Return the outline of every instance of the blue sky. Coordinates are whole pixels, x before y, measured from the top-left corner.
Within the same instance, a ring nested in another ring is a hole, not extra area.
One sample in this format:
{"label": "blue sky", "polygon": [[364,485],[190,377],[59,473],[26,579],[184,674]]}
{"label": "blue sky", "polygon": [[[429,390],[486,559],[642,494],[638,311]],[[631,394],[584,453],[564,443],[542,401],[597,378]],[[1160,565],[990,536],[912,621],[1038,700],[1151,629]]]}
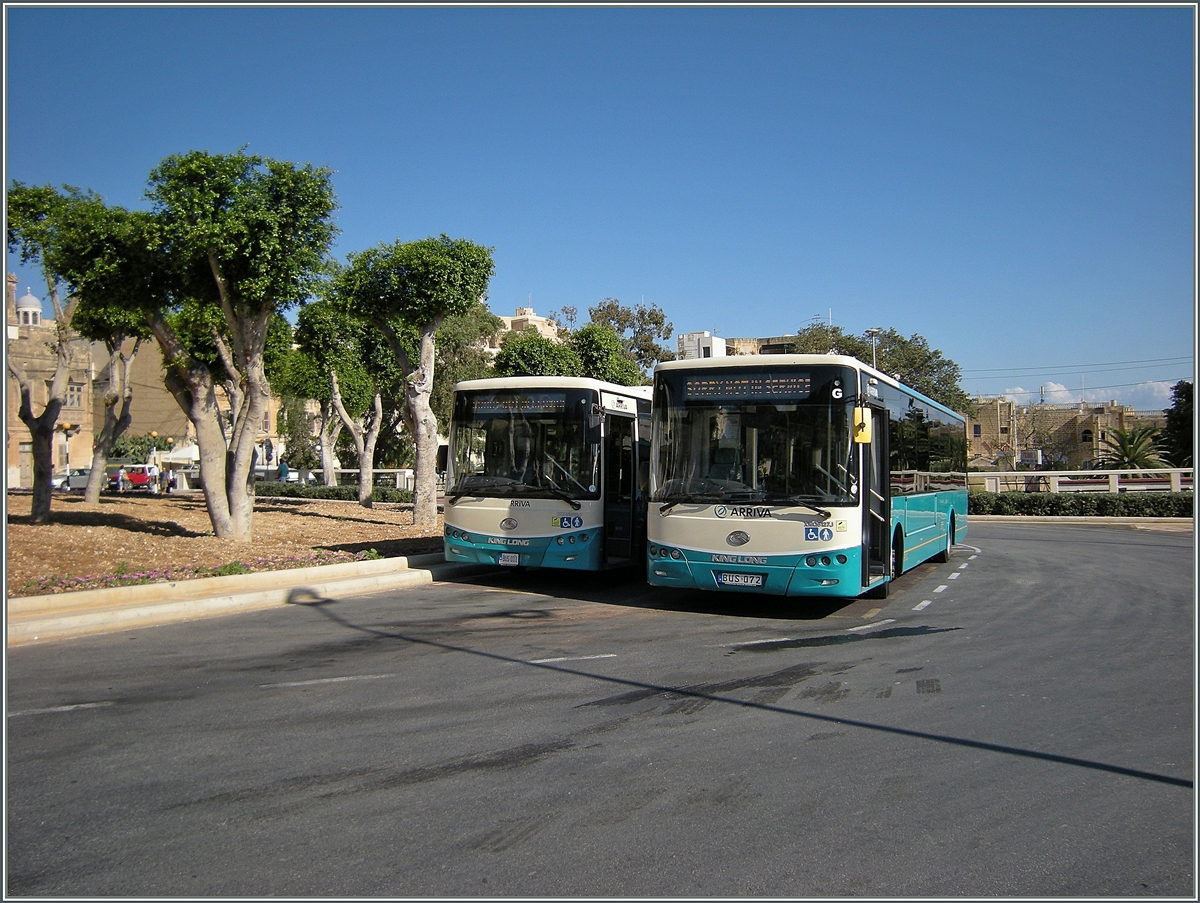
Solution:
{"label": "blue sky", "polygon": [[[332,167],[339,200],[337,257],[380,243],[446,233],[493,247],[496,266],[488,303],[500,315],[530,304],[543,315],[572,304],[582,313],[606,297],[661,306],[679,332],[707,329],[728,337],[788,334],[819,317],[856,334],[873,325],[921,335],[962,367],[968,392],[1060,401],[1115,399],[1149,410],[1169,405],[1169,387],[1194,371],[1194,25],[1192,8],[773,7],[769,8],[11,7],[6,8],[5,180],[90,187],[115,205],[140,206],[149,171],[167,155],[197,149],[249,152]],[[6,268],[43,296],[41,275],[9,255]]]}

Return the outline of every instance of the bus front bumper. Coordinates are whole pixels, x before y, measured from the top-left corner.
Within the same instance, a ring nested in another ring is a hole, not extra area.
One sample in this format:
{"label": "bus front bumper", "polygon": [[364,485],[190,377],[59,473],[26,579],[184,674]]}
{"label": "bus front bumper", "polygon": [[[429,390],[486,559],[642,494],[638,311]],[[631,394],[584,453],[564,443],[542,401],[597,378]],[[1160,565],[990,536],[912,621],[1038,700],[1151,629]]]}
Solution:
{"label": "bus front bumper", "polygon": [[861,554],[858,548],[824,550],[815,554],[760,556],[720,556],[734,560],[713,562],[714,554],[652,545],[648,555],[647,575],[650,585],[724,592],[747,592],[779,596],[854,597],[861,593]]}
{"label": "bus front bumper", "polygon": [[444,534],[444,556],[447,562],[471,563],[501,566],[544,567],[580,570],[595,570],[600,568],[602,545],[598,529],[591,529],[552,536],[521,538],[489,535],[448,528]]}

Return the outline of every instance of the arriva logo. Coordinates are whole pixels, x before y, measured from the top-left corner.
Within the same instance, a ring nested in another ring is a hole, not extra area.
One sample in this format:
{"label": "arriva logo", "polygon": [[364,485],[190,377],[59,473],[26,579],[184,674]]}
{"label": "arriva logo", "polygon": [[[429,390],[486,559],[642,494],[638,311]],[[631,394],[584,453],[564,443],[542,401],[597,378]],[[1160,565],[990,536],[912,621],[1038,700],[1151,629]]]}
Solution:
{"label": "arriva logo", "polygon": [[719,518],[723,518],[727,517],[729,512],[727,506],[720,505],[715,507],[713,512],[715,516]]}

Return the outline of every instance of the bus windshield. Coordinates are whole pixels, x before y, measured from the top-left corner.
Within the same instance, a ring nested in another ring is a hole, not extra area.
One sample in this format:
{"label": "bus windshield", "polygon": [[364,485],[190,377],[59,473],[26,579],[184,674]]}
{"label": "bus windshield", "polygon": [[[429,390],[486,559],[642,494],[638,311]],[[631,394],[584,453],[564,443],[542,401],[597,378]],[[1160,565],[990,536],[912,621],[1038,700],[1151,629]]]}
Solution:
{"label": "bus windshield", "polygon": [[461,391],[456,397],[449,441],[447,496],[452,500],[465,495],[492,497],[552,497],[566,500],[598,498],[599,437],[590,435],[589,424],[593,393],[583,390],[538,390]]}
{"label": "bus windshield", "polygon": [[652,500],[663,502],[747,502],[788,505],[854,505],[858,498],[858,450],[852,439],[852,405],[857,392],[856,372],[848,368],[829,366],[802,368],[714,368],[710,370],[667,370],[656,373],[653,420]]}

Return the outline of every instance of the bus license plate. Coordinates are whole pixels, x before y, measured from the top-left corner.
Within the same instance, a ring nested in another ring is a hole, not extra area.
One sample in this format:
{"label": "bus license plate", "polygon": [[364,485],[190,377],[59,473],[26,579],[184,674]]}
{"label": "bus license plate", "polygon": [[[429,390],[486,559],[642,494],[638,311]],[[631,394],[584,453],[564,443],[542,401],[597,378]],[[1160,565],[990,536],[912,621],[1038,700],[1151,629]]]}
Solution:
{"label": "bus license plate", "polygon": [[759,587],[763,586],[764,580],[764,575],[760,574],[717,572],[716,576],[718,584],[723,586],[740,587]]}
{"label": "bus license plate", "polygon": [[502,566],[518,566],[520,557],[518,553],[509,553],[505,552],[499,554],[498,564]]}

